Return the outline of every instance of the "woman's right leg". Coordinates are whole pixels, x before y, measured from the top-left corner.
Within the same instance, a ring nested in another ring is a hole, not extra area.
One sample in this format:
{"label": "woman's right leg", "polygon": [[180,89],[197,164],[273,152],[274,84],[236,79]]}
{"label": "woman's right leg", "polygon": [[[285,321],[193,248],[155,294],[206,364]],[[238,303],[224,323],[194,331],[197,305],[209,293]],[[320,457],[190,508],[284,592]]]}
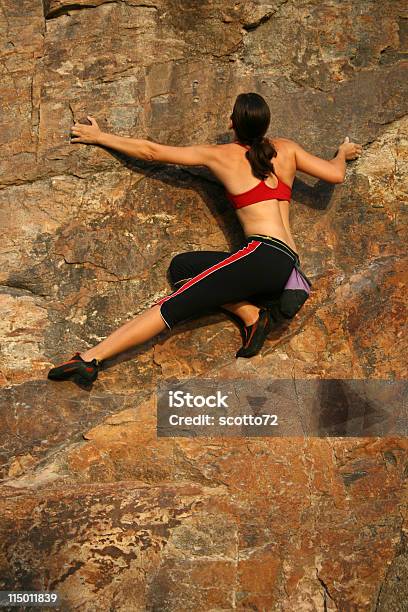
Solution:
{"label": "woman's right leg", "polygon": [[[230,256],[232,252],[218,251],[190,251],[176,254],[172,260],[169,267],[169,274],[172,285],[177,288],[204,270]],[[256,305],[246,300],[236,302],[226,303],[222,305],[223,309],[228,311],[240,319],[245,326],[253,325],[258,319],[260,308]]]}
{"label": "woman's right leg", "polygon": [[[290,248],[280,241],[264,239],[260,240],[250,237],[245,241],[244,246],[232,253],[218,252],[192,252],[178,255],[172,263],[177,272],[171,275],[173,283],[178,281],[179,287],[171,294],[159,300],[161,314],[169,329],[179,322],[215,309],[225,310],[224,306],[239,310],[256,305],[259,315],[255,321],[250,320],[243,330],[240,322],[243,345],[236,355],[238,357],[250,357],[257,354],[274,323],[274,319],[268,308],[257,308],[264,298],[281,293],[293,268],[295,258]],[[189,266],[192,258],[198,259],[205,255],[211,257],[210,261],[214,263],[191,277]],[[180,260],[180,266],[175,265]]]}
{"label": "woman's right leg", "polygon": [[[288,247],[284,248],[268,244],[264,241],[247,239],[243,246],[227,256],[223,253],[218,262],[210,266],[187,281],[174,291],[157,302],[162,306],[161,313],[168,327],[172,328],[176,323],[221,307],[225,304],[237,303],[245,301],[257,304],[259,295],[281,291],[293,267],[293,259],[289,252]],[[183,280],[190,275],[184,274]]]}
{"label": "woman's right leg", "polygon": [[249,326],[254,324],[257,320],[259,316],[260,307],[248,301],[240,301],[242,302],[223,304],[222,307],[240,318],[245,326]]}

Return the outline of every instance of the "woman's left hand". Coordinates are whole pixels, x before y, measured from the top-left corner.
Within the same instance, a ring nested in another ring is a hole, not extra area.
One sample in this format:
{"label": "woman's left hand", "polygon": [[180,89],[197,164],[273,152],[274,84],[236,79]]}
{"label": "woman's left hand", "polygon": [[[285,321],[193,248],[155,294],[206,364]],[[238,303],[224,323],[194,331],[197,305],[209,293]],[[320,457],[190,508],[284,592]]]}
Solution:
{"label": "woman's left hand", "polygon": [[95,119],[91,116],[87,116],[87,118],[91,123],[91,125],[82,124],[82,123],[75,122],[74,125],[71,129],[71,134],[76,137],[71,137],[71,142],[78,142],[86,144],[98,144],[99,138],[102,133]]}

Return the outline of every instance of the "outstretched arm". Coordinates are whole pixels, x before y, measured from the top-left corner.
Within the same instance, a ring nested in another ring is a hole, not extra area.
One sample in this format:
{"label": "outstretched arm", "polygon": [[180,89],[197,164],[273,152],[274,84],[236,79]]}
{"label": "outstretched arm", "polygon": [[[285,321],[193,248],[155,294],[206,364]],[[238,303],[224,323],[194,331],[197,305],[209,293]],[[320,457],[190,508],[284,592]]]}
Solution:
{"label": "outstretched arm", "polygon": [[344,181],[346,169],[346,161],[355,159],[362,153],[362,146],[358,144],[349,142],[349,138],[347,136],[342,144],[340,145],[334,158],[330,160],[326,160],[313,155],[305,150],[297,142],[290,141],[294,150],[297,170],[298,170],[331,183],[340,183]]}
{"label": "outstretched arm", "polygon": [[156,161],[184,165],[199,165],[210,166],[213,159],[216,145],[208,144],[178,147],[165,145],[144,139],[136,139],[128,137],[117,136],[113,134],[106,133],[101,131],[96,121],[92,116],[87,116],[92,125],[86,125],[79,123],[75,123],[71,130],[73,137],[70,142],[78,142],[86,144],[95,144],[105,146],[116,150],[129,156],[149,161]]}

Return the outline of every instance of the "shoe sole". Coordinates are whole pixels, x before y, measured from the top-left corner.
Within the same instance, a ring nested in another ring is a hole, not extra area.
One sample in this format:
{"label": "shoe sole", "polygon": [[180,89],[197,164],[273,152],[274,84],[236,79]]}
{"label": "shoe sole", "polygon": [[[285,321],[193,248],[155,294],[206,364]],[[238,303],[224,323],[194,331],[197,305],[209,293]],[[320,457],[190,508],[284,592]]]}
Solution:
{"label": "shoe sole", "polygon": [[[89,368],[89,374],[85,373],[75,366],[71,368],[66,370],[59,375],[57,374],[53,376],[52,371],[48,373],[47,377],[49,380],[58,381],[73,380],[76,382],[80,382],[83,384],[88,384],[93,382],[97,379],[98,371],[93,368]],[[72,370],[72,372],[69,371]]]}

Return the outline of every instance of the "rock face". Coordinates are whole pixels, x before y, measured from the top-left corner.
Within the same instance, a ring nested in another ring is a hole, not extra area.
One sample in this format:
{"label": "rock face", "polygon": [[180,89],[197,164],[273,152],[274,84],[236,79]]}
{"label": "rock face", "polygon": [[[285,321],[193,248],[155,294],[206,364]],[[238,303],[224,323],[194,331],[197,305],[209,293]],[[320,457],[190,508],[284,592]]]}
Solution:
{"label": "rock face", "polygon": [[[0,274],[1,495],[0,508],[0,590],[57,590],[63,610],[157,610],[395,611],[408,609],[406,517],[407,438],[158,438],[156,434],[156,387],[162,378],[234,378],[251,380],[270,378],[407,379],[406,289],[407,273],[407,8],[404,2],[233,1],[111,0],[3,0],[1,4],[0,212],[3,229]],[[45,379],[48,369],[77,350],[87,349],[171,290],[165,273],[172,256],[182,250],[232,248],[243,236],[219,182],[201,168],[148,164],[99,147],[69,143],[71,124],[91,113],[104,131],[177,145],[228,141],[228,118],[237,93],[256,90],[266,98],[272,110],[271,134],[294,139],[316,155],[330,159],[345,135],[364,146],[362,158],[349,164],[345,183],[333,186],[298,172],[294,185],[290,220],[305,272],[314,281],[312,296],[295,318],[271,333],[262,353],[251,360],[235,360],[240,337],[232,322],[217,314],[185,323],[110,361],[91,391]]]}

